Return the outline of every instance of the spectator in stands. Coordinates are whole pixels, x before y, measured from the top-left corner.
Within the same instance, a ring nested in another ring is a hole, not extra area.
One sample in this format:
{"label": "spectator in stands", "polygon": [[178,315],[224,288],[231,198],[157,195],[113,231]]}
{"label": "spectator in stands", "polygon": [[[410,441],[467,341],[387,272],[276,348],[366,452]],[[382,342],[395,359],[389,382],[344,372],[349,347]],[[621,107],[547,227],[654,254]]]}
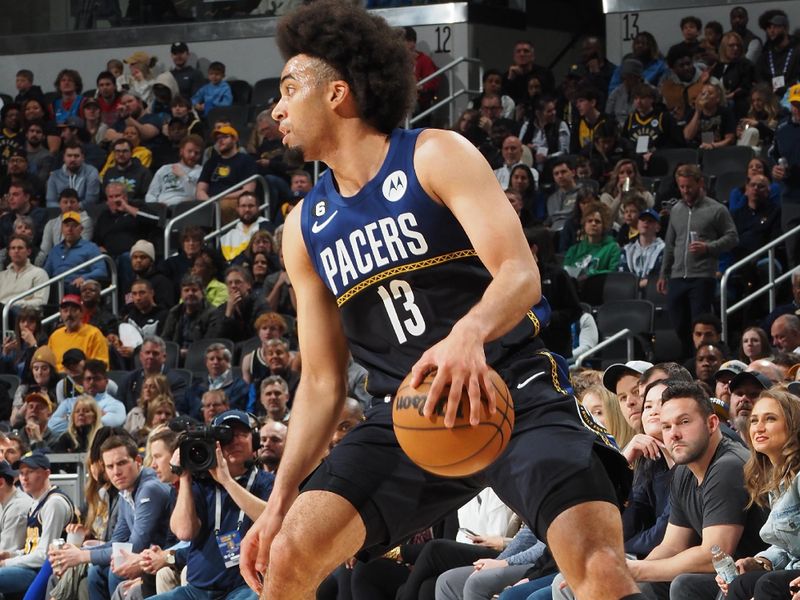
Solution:
{"label": "spectator in stands", "polygon": [[11,427],[17,428],[24,425],[25,417],[25,397],[32,392],[41,392],[47,394],[51,401],[56,398],[55,390],[58,379],[56,368],[56,358],[51,348],[43,343],[30,354],[29,364],[23,364],[20,376],[20,384],[14,394],[12,409],[9,414],[8,410],[3,411],[4,420],[9,420]]}
{"label": "spectator in stands", "polygon": [[743,44],[743,49],[746,57],[751,63],[756,63],[761,53],[762,45],[761,39],[750,30],[747,27],[749,20],[749,15],[746,8],[742,6],[738,6],[731,9],[729,16],[731,30],[736,33],[742,38]]}
{"label": "spectator in stands", "polygon": [[747,181],[756,176],[762,176],[767,178],[769,185],[768,194],[770,203],[778,207],[781,205],[781,185],[777,183],[773,183],[771,177],[771,171],[766,161],[762,158],[758,157],[754,157],[748,163],[747,168],[745,185],[732,189],[728,201],[728,209],[732,214],[748,204],[747,193]]}
{"label": "spectator in stands", "polygon": [[[50,276],[40,267],[32,265],[29,259],[32,247],[30,240],[26,237],[18,235],[12,235],[8,241],[7,248],[10,261],[5,269],[0,272],[0,304],[5,304],[14,297],[48,281]],[[49,295],[49,286],[27,295],[15,304],[17,308],[21,306],[38,307],[47,302]]]}
{"label": "spectator in stands", "polygon": [[600,95],[598,91],[587,87],[577,89],[575,96],[575,100],[577,111],[577,117],[571,125],[571,153],[576,154],[583,148],[590,148],[595,140],[595,129],[608,118],[600,109]]}
{"label": "spectator in stands", "polygon": [[[238,143],[238,132],[231,125],[224,125],[216,128],[212,134],[214,141],[214,151],[208,161],[204,163],[197,187],[197,200],[204,200],[217,195],[256,173],[255,162],[248,154],[239,152]],[[228,196],[234,198],[246,191],[255,192],[255,182],[251,182]]]}
{"label": "spectator in stands", "polygon": [[[260,440],[260,447],[257,454],[259,462],[263,469],[269,473],[276,474],[283,454],[287,430],[287,426],[283,423],[268,419],[261,428],[259,432]],[[0,464],[0,473],[2,473],[2,464]]]}
{"label": "spectator in stands", "polygon": [[723,402],[728,411],[728,419],[730,415],[730,408],[731,398],[730,383],[734,377],[745,370],[747,366],[746,363],[738,360],[729,360],[721,364],[714,376],[714,397]]}
{"label": "spectator in stands", "polygon": [[[632,53],[624,56],[623,59],[628,58],[635,58],[641,62],[643,66],[643,70],[642,75],[645,82],[653,86],[658,86],[667,71],[667,67],[660,52],[655,37],[649,32],[643,31],[636,34],[632,41]],[[621,68],[617,67],[612,76],[608,88],[608,94],[612,93],[621,83]]]}
{"label": "spectator in stands", "polygon": [[[109,394],[107,390],[109,381],[105,364],[98,360],[86,360],[84,367],[82,382],[85,394],[91,397],[96,403],[101,411],[102,425],[113,427],[121,427],[126,420],[126,408],[121,402]],[[60,435],[66,431],[73,413],[76,409],[78,397],[67,398],[59,404],[48,423],[48,427]]]}
{"label": "spectator in stands", "polygon": [[482,97],[487,94],[496,95],[500,95],[502,109],[499,115],[504,118],[515,119],[515,102],[511,97],[502,93],[502,86],[503,76],[501,72],[495,69],[486,69],[483,74],[481,94],[470,100],[468,107],[476,110],[480,109]]}
{"label": "spectator in stands", "polygon": [[[791,115],[781,123],[776,131],[774,143],[770,151],[770,156],[776,163],[772,170],[773,180],[783,183],[783,189],[781,201],[781,218],[784,234],[800,224],[800,84],[790,87],[788,95],[788,100],[791,106]],[[794,267],[800,264],[800,243],[796,235],[786,240],[786,248],[789,265]],[[799,48],[795,55],[800,54]],[[769,31],[775,30],[772,26]]]}
{"label": "spectator in stands", "polygon": [[535,63],[535,53],[533,45],[527,41],[517,41],[514,46],[512,62],[504,76],[502,88],[503,93],[509,96],[517,103],[523,101],[527,95],[527,82],[533,76],[537,76],[543,84],[543,93],[551,93],[555,88],[555,80],[550,70]]}
{"label": "spectator in stands", "polygon": [[288,404],[290,405],[295,391],[299,382],[299,371],[296,364],[292,363],[292,355],[290,351],[288,343],[283,338],[274,338],[267,341],[266,344],[267,349],[266,356],[266,362],[269,368],[269,375],[277,375],[281,377],[287,382],[289,394]]}
{"label": "spectator in stands", "polygon": [[[175,296],[172,283],[167,277],[155,269],[156,254],[154,245],[150,241],[140,239],[131,247],[130,256],[130,268],[135,278],[149,281],[154,290],[154,300],[156,304],[163,308],[167,309],[175,304]],[[126,305],[133,301],[132,297],[126,295]]]}
{"label": "spectator in stands", "polygon": [[[62,402],[69,398],[75,397],[83,393],[84,389],[82,381],[83,377],[86,357],[82,351],[78,349],[71,349],[66,352],[62,358],[62,364],[64,368],[64,375],[58,382],[56,386],[56,405],[60,406]],[[109,388],[109,393],[116,394],[116,384],[113,384],[113,390]]]}
{"label": "spectator in stands", "polygon": [[798,55],[798,39],[790,33],[788,17],[783,10],[771,9],[764,12],[759,18],[759,26],[766,32],[766,40],[761,54],[756,64],[757,76],[760,81],[771,82],[773,91],[779,98],[784,95],[785,91],[798,82],[798,72],[800,68],[800,59]]}
{"label": "spectator in stands", "polygon": [[124,425],[124,429],[136,437],[145,426],[149,407],[156,398],[165,397],[172,399],[172,394],[167,377],[163,373],[145,376],[142,383],[139,397],[135,405],[127,414]]}
{"label": "spectator in stands", "polygon": [[100,179],[97,169],[91,165],[85,163],[85,156],[83,146],[78,142],[66,142],[63,147],[63,157],[64,163],[61,168],[52,172],[49,177],[47,187],[47,207],[58,207],[60,193],[68,187],[77,191],[82,209],[98,203],[100,194]]}
{"label": "spectator in stands", "polygon": [[254,232],[267,227],[270,223],[266,218],[260,215],[258,199],[255,193],[244,192],[237,197],[237,213],[239,221],[236,226],[225,233],[220,239],[220,246],[223,257],[229,262],[243,252],[248,245]]}
{"label": "spectator in stands", "polygon": [[180,348],[181,358],[185,359],[189,347],[193,343],[206,337],[214,314],[214,307],[208,305],[204,298],[202,281],[194,275],[187,274],[181,282],[180,303],[176,304],[169,310],[163,327],[162,336],[165,340],[177,343]]}
{"label": "spectator in stands", "polygon": [[582,281],[591,276],[610,272],[618,270],[620,259],[619,247],[613,237],[607,234],[611,226],[611,221],[608,209],[603,203],[597,203],[588,209],[582,220],[583,231],[584,237],[568,249],[564,259],[564,268],[572,277]]}
{"label": "spectator in stands", "polygon": [[82,284],[80,288],[80,296],[84,310],[83,321],[98,328],[104,336],[117,333],[118,322],[118,317],[103,305],[101,294],[101,285],[95,280],[87,279]]}
{"label": "spectator in stands", "polygon": [[231,368],[232,353],[224,344],[214,343],[205,348],[205,362],[207,374],[205,381],[196,383],[193,387],[188,405],[177,405],[178,411],[182,414],[188,414],[196,417],[200,416],[200,406],[202,397],[205,392],[214,389],[221,389],[225,394],[231,409],[253,411],[255,405],[248,400],[248,386],[242,379],[233,376]]}
{"label": "spectator in stands", "polygon": [[205,392],[202,396],[200,406],[200,410],[203,422],[207,425],[211,425],[216,416],[230,410],[229,401],[223,389],[216,389]]}
{"label": "spectator in stands", "polygon": [[270,310],[284,314],[296,315],[296,297],[284,265],[282,251],[280,251],[279,257],[280,267],[277,271],[270,273],[266,278],[264,282],[263,289],[266,296],[266,302]]}
{"label": "spectator in stands", "polygon": [[91,97],[86,99],[84,107],[86,135],[91,144],[96,145],[104,144],[105,139],[105,135],[109,127],[102,119],[102,110],[100,105],[96,98]]}
{"label": "spectator in stands", "polygon": [[47,180],[54,164],[55,159],[46,145],[45,125],[43,121],[26,121],[23,129],[25,137],[25,144],[24,149],[27,161],[27,174],[34,178],[36,187],[40,189],[46,189]]}
{"label": "spectator in stands", "polygon": [[646,209],[646,204],[643,198],[636,194],[627,194],[621,202],[620,208],[622,212],[622,224],[618,226],[612,224],[612,229],[616,228],[614,236],[621,248],[633,241],[639,236],[638,223],[640,214]]}
{"label": "spectator in stands", "polygon": [[736,118],[744,117],[749,108],[750,92],[755,81],[755,66],[744,55],[744,43],[740,35],[735,32],[729,32],[722,36],[719,48],[719,61],[710,70],[711,76],[719,80],[725,91],[725,100],[732,108]]}
{"label": "spectator in stands", "polygon": [[772,345],[778,350],[784,352],[797,352],[800,345],[800,318],[792,314],[785,314],[777,317],[773,322],[771,327]]}
{"label": "spectator in stands", "polygon": [[0,463],[0,505],[1,509],[0,514],[0,555],[15,555],[23,550],[26,538],[27,514],[33,502],[32,498],[23,492],[15,484],[18,478],[18,471],[13,470],[8,462],[3,459]]}
{"label": "spectator in stands", "polygon": [[651,208],[641,212],[638,218],[637,228],[638,234],[635,239],[624,246],[621,258],[621,267],[623,271],[637,274],[640,289],[646,288],[650,280],[656,281],[660,273],[663,258],[664,242],[658,235],[660,231],[660,219],[658,213]]}
{"label": "spectator in stands", "polygon": [[159,142],[159,138],[165,118],[160,114],[150,114],[145,111],[145,106],[140,95],[133,91],[129,90],[121,94],[120,99],[121,105],[118,111],[119,117],[107,135],[109,141],[113,141],[123,136],[125,128],[131,125],[136,127],[144,145],[151,149]]}
{"label": "spectator in stands", "polygon": [[102,251],[116,258],[130,251],[136,241],[147,237],[158,224],[158,217],[148,213],[133,204],[129,203],[128,193],[125,184],[118,182],[111,182],[105,186],[106,205],[100,213],[94,225],[94,241]]}
{"label": "spectator in stands", "polygon": [[131,287],[131,304],[127,305],[123,312],[122,321],[135,327],[143,336],[160,334],[165,322],[168,309],[155,303],[153,285],[147,279],[137,279]]}
{"label": "spectator in stands", "polygon": [[24,424],[16,431],[25,445],[33,450],[39,450],[43,452],[50,452],[60,435],[49,429],[48,423],[53,411],[53,403],[47,391],[34,391],[26,395],[24,399]]}
{"label": "spectator in stands", "polygon": [[[217,451],[218,467],[208,470],[213,480],[194,479],[188,470],[182,469],[175,508],[170,519],[170,528],[181,541],[190,541],[187,573],[188,585],[160,597],[176,600],[183,598],[209,597],[217,593],[211,590],[225,590],[227,598],[244,598],[254,595],[247,587],[240,574],[236,557],[223,557],[219,547],[219,534],[234,533],[237,537],[245,534],[262,511],[272,488],[273,476],[251,464],[253,457],[253,427],[246,413],[231,410],[215,417],[214,426],[226,425],[234,429],[233,439]],[[178,462],[178,456],[173,456],[173,464]]]}
{"label": "spectator in stands", "polygon": [[665,105],[670,111],[678,126],[684,128],[689,118],[688,114],[708,77],[694,62],[692,53],[685,49],[679,48],[670,52],[667,56],[667,61],[669,69],[660,86],[660,91]]}
{"label": "spectator in stands", "polygon": [[108,168],[104,170],[102,177],[104,187],[111,183],[120,183],[124,185],[129,195],[135,199],[144,199],[152,178],[152,174],[146,165],[142,164],[138,158],[132,156],[133,147],[129,139],[119,138],[112,143],[113,164]]}
{"label": "spectator in stands", "polygon": [[687,122],[683,130],[684,137],[688,145],[692,147],[698,147],[702,150],[710,150],[734,144],[736,123],[733,114],[724,102],[724,92],[718,84],[706,83],[697,97],[694,108],[687,115]]}
{"label": "spectator in stands", "polygon": [[[411,54],[414,64],[413,68],[415,79],[418,82],[434,73],[437,69],[437,67],[429,55],[418,49],[416,45],[417,39],[417,34],[413,27],[405,26],[403,32],[406,46]],[[417,113],[430,107],[434,101],[442,77],[438,76],[422,84],[417,86],[417,95],[416,106],[413,112]]]}
{"label": "spectator in stands", "polygon": [[702,30],[702,21],[698,18],[694,16],[684,16],[680,22],[680,27],[683,40],[669,49],[668,53],[673,51],[673,49],[679,49],[687,51],[693,55],[698,53],[700,49],[700,44],[699,37]]}
{"label": "spectator in stands", "polygon": [[109,71],[103,71],[96,77],[96,83],[97,93],[95,99],[100,107],[102,123],[110,127],[119,119],[119,111],[121,103],[121,98],[117,91],[115,77]]}
{"label": "spectator in stands", "polygon": [[81,237],[85,240],[91,240],[93,229],[93,223],[91,218],[85,210],[81,210],[80,204],[77,192],[70,188],[65,188],[59,195],[58,202],[61,214],[47,221],[44,226],[40,249],[40,253],[37,257],[38,266],[43,265],[46,258],[52,248],[63,241],[62,228],[62,215],[68,212],[77,212],[80,216],[80,221],[82,228]]}
{"label": "spectator in stands", "polygon": [[81,95],[83,88],[82,80],[80,75],[76,70],[70,69],[62,69],[58,74],[54,83],[54,86],[57,91],[58,95],[50,107],[50,118],[56,121],[56,123],[63,123],[70,117],[83,117],[82,110],[82,105],[83,99]]}
{"label": "spectator in stands", "polygon": [[256,414],[260,415],[264,415],[270,420],[281,423],[287,423],[289,419],[289,411],[288,407],[290,400],[289,387],[285,379],[278,375],[268,375],[259,381],[259,383],[255,388],[258,392],[258,402],[255,406]]}
{"label": "spectator in stands", "polygon": [[[519,138],[515,136],[508,136],[503,141],[502,147],[503,165],[494,171],[495,176],[503,189],[508,189],[510,182],[510,174],[513,167],[521,163],[522,157],[522,144]],[[538,174],[534,176],[538,181]]]}
{"label": "spectator in stands", "polygon": [[179,41],[172,44],[170,48],[170,53],[174,67],[170,71],[177,82],[181,97],[190,98],[204,83],[204,78],[201,72],[189,63],[189,48],[185,42]]}
{"label": "spectator in stands", "polygon": [[617,66],[610,62],[605,55],[605,44],[599,37],[593,36],[588,36],[582,41],[580,51],[580,61],[582,64],[584,77],[588,84],[595,88],[604,92],[608,90],[610,81]]}
{"label": "spectator in stands", "polygon": [[742,468],[748,454],[745,449],[720,435],[719,418],[714,414],[707,396],[697,384],[670,382],[662,395],[661,419],[664,442],[677,464],[670,493],[671,511],[664,539],[643,561],[628,561],[629,568],[636,579],[647,595],[658,598],[674,597],[715,598],[717,592],[711,567],[711,554],[705,549],[715,544],[736,557],[750,555],[762,547],[757,535],[765,516],[758,507],[747,507]]}
{"label": "spectator in stands", "polygon": [[[58,124],[58,130],[61,142],[61,149],[65,148],[67,144],[78,143],[82,145],[86,164],[91,166],[97,169],[101,169],[106,159],[106,151],[93,141],[86,127],[84,119],[76,117],[68,117],[66,121]],[[61,163],[54,163],[54,167],[60,167]],[[63,151],[60,159],[64,159]]]}
{"label": "spectator in stands", "polygon": [[556,102],[551,96],[539,96],[534,103],[532,114],[523,122],[519,135],[522,142],[530,148],[536,168],[542,170],[547,159],[569,152],[570,144],[570,132],[568,124],[557,117]]}
{"label": "spectator in stands", "polygon": [[275,251],[276,246],[274,237],[268,230],[259,230],[254,232],[246,249],[233,260],[231,264],[241,266],[252,269],[254,258],[258,255],[266,255],[268,266],[270,272],[280,269],[280,260],[278,255]]}
{"label": "spectator in stands", "polygon": [[56,539],[64,536],[65,527],[72,521],[75,515],[75,509],[68,496],[50,481],[50,462],[46,455],[40,452],[32,452],[20,458],[19,475],[22,488],[33,500],[27,514],[28,526],[24,548],[21,555],[7,557],[0,562],[0,593],[6,594],[6,597],[22,596],[34,580],[39,570],[45,562],[50,544]]}
{"label": "spectator in stands", "polygon": [[8,335],[2,344],[0,354],[0,372],[18,375],[24,371],[37,347],[46,345],[47,337],[44,333],[41,322],[42,316],[38,308],[21,307],[17,313],[13,329],[14,335]]}
{"label": "spectator in stands", "polygon": [[80,297],[69,293],[63,297],[60,304],[60,314],[63,325],[55,330],[51,335],[48,341],[48,345],[53,351],[57,359],[57,369],[60,373],[63,369],[61,361],[65,351],[71,348],[78,348],[83,351],[87,359],[97,359],[108,365],[109,359],[107,343],[100,330],[92,325],[83,323],[83,309]]}
{"label": "spectator in stands", "polygon": [[662,269],[657,286],[660,293],[668,295],[668,308],[673,325],[683,343],[685,356],[691,354],[690,323],[694,317],[711,309],[715,288],[718,257],[721,253],[732,249],[738,242],[738,235],[730,215],[725,207],[705,195],[703,176],[699,168],[692,165],[683,165],[677,170],[676,175],[682,198],[672,209],[666,236]]}
{"label": "spectator in stands", "polygon": [[728,384],[730,392],[730,416],[729,421],[732,427],[739,435],[746,444],[749,440],[749,426],[752,408],[755,401],[762,392],[772,387],[772,382],[769,377],[758,371],[746,371],[736,375]]}
{"label": "spectator in stands", "polygon": [[30,451],[30,449],[20,437],[20,436],[14,433],[7,434],[1,444],[2,453],[5,459],[9,464],[16,465],[22,457]]}
{"label": "spectator in stands", "polygon": [[695,358],[694,372],[697,379],[706,384],[713,390],[715,386],[715,380],[714,376],[720,368],[725,359],[724,353],[719,344],[715,343],[709,344],[702,344],[696,349]]}
{"label": "spectator in stands", "polygon": [[644,201],[647,208],[653,208],[655,200],[651,192],[647,189],[642,181],[636,161],[626,158],[618,161],[608,177],[608,181],[603,189],[600,199],[609,209],[613,223],[622,224],[622,201],[624,197],[634,194],[641,197]]}
{"label": "spectator in stands", "polygon": [[632,144],[645,169],[648,170],[653,152],[662,148],[677,147],[684,146],[683,133],[676,125],[672,116],[660,103],[656,106],[657,92],[651,85],[645,83],[635,86],[632,91],[633,101],[633,109],[628,115],[620,134]]}
{"label": "spectator in stands", "polygon": [[7,244],[8,238],[12,235],[14,221],[21,216],[30,216],[35,224],[35,236],[32,241],[37,248],[40,244],[43,230],[48,217],[45,209],[41,207],[35,207],[31,202],[32,189],[28,183],[12,183],[9,187],[7,196],[8,210],[0,219],[0,239],[3,245]]}
{"label": "spectator in stands", "polygon": [[226,285],[217,279],[217,275],[219,271],[215,255],[205,248],[198,253],[195,257],[192,265],[191,274],[200,278],[204,286],[204,296],[207,302],[212,306],[217,307],[227,302],[228,298],[228,291]]}
{"label": "spectator in stands", "polygon": [[186,275],[191,269],[195,258],[203,249],[205,232],[200,226],[190,225],[181,230],[178,251],[178,253],[164,260],[159,266],[159,271],[174,282],[176,292],[178,292],[178,286],[184,275]]}
{"label": "spectator in stands", "polygon": [[771,509],[761,533],[762,540],[771,544],[769,548],[753,556],[739,559],[736,564],[740,576],[727,585],[718,578],[718,583],[727,597],[736,600],[752,598],[775,598],[791,594],[790,587],[797,575],[798,561],[795,530],[790,527],[785,518],[797,507],[797,467],[794,460],[797,435],[798,408],[796,397],[778,389],[765,392],[755,401],[749,426],[751,455],[745,466],[745,480],[752,504]]}
{"label": "spectator in stands", "polygon": [[745,363],[751,362],[755,360],[766,358],[770,352],[770,347],[769,340],[765,331],[759,327],[749,327],[742,333],[739,351],[739,359]]}
{"label": "spectator in stands", "polygon": [[607,97],[605,108],[606,114],[615,118],[620,126],[624,125],[634,106],[634,101],[633,90],[638,86],[644,84],[642,63],[637,58],[627,58],[622,61],[620,69],[620,76],[623,84],[619,86]]}
{"label": "spectator in stands", "polygon": [[[167,523],[171,505],[169,486],[160,482],[152,469],[144,467],[135,442],[128,435],[109,437],[100,448],[105,472],[112,484],[127,500],[120,503],[117,522],[110,540],[101,545],[79,550],[80,555],[72,559],[73,563],[90,563],[88,579],[91,598],[110,598],[120,582],[140,576],[142,572],[137,556],[152,544],[163,545],[167,532]],[[121,558],[114,557],[113,573],[109,568],[112,562],[112,546],[115,542],[133,543],[132,554],[125,553]],[[61,552],[65,554],[72,551],[74,547],[65,546]],[[61,557],[61,553],[53,552],[56,563]]]}
{"label": "spectator in stands", "polygon": [[40,123],[46,140],[45,147],[50,153],[56,153],[59,151],[61,142],[60,135],[55,122],[49,117],[48,112],[43,101],[34,98],[30,98],[22,105],[24,122],[29,123],[35,122]]}
{"label": "spectator in stands", "polygon": [[90,395],[81,395],[74,399],[71,413],[64,424],[66,428],[53,445],[52,451],[58,453],[83,453],[88,452],[95,434],[101,425],[102,412],[96,401]]}
{"label": "spectator in stands", "polygon": [[[642,419],[641,415],[642,405],[639,382],[644,373],[653,367],[652,363],[644,361],[628,361],[626,364],[619,363],[609,366],[604,372],[602,378],[603,387],[616,395],[623,418],[634,431],[638,433],[642,431]],[[637,446],[634,438],[625,448],[623,452],[628,460],[632,462],[631,454]]]}
{"label": "spectator in stands", "polygon": [[166,346],[162,338],[150,335],[145,337],[139,350],[140,368],[134,370],[129,374],[120,387],[119,398],[129,411],[136,405],[141,393],[145,377],[162,374],[167,377],[172,395],[176,405],[181,405],[185,402],[184,398],[188,384],[182,375],[166,366],[167,357]]}
{"label": "spectator in stands", "polygon": [[575,181],[575,171],[568,158],[557,158],[551,165],[553,179],[556,185],[556,189],[547,199],[547,224],[554,231],[560,231],[564,226],[566,221],[571,215],[576,204],[578,188]]}
{"label": "spectator in stands", "polygon": [[204,117],[208,117],[209,113],[215,108],[220,107],[226,107],[232,105],[233,101],[232,91],[229,84],[224,80],[226,69],[224,63],[215,61],[209,64],[207,73],[209,82],[201,87],[190,97],[195,110]]}
{"label": "spectator in stands", "polygon": [[196,135],[189,135],[181,140],[179,154],[180,158],[179,162],[165,165],[158,169],[155,174],[145,197],[147,202],[158,202],[167,206],[173,206],[181,202],[194,200],[198,181],[202,167],[199,162],[203,147],[203,139]]}
{"label": "spectator in stands", "polygon": [[27,99],[32,98],[43,100],[43,93],[40,86],[34,84],[34,75],[32,71],[28,69],[22,69],[16,72],[15,85],[17,92],[14,102],[22,105]]}
{"label": "spectator in stands", "polygon": [[242,342],[251,336],[253,323],[262,308],[260,300],[252,294],[252,278],[249,272],[242,267],[234,266],[228,268],[225,274],[225,283],[227,290],[227,299],[225,303],[217,308],[209,330],[211,336],[229,339],[235,342]]}

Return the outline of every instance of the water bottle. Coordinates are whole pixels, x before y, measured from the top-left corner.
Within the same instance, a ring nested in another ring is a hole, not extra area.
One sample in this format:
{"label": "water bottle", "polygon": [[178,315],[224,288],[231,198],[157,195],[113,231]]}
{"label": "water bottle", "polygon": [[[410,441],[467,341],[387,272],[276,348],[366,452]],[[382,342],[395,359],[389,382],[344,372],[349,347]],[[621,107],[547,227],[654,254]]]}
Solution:
{"label": "water bottle", "polygon": [[716,572],[724,582],[730,584],[737,576],[737,570],[733,558],[722,550],[717,544],[711,547],[712,557],[712,563]]}

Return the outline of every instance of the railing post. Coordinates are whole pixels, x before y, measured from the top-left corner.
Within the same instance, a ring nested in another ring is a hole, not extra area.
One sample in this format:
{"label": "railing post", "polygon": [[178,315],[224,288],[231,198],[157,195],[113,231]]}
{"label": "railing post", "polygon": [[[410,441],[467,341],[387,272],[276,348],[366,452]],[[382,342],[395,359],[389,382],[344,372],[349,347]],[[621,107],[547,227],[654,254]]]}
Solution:
{"label": "railing post", "polygon": [[632,361],[634,354],[634,340],[632,336],[628,336],[626,339],[627,361]]}
{"label": "railing post", "polygon": [[[454,102],[452,101],[448,103],[448,111],[449,117],[448,126],[451,127],[453,126],[455,117],[454,114]],[[450,69],[448,72],[448,78],[449,90],[452,92],[454,85],[454,78],[453,74],[455,69]]]}
{"label": "railing post", "polygon": [[774,246],[768,249],[768,280],[771,286],[769,290],[769,309],[771,313],[775,308],[775,261]]}
{"label": "railing post", "polygon": [[722,276],[720,286],[720,314],[722,329],[721,337],[723,341],[727,343],[728,339],[727,301],[727,284],[729,276],[729,272],[727,270]]}

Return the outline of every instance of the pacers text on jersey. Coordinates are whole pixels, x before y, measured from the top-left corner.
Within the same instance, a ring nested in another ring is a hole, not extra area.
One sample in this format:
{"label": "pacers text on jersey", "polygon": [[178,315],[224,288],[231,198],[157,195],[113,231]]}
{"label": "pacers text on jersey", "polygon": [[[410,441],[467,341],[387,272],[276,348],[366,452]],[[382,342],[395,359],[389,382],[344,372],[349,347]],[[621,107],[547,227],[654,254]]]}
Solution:
{"label": "pacers text on jersey", "polygon": [[417,222],[414,214],[407,212],[394,217],[385,217],[354,230],[344,237],[338,239],[320,252],[320,257],[330,289],[337,295],[362,277],[374,273],[391,264],[406,260],[411,256],[422,256],[428,251],[428,244],[422,233],[416,230]]}

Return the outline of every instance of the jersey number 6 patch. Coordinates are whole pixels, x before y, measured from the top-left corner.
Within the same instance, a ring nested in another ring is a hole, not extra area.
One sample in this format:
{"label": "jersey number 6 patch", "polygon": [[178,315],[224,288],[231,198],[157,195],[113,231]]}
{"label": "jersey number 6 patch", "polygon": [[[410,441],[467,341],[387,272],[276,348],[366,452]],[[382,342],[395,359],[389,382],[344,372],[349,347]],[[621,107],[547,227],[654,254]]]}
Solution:
{"label": "jersey number 6 patch", "polygon": [[[397,279],[390,282],[387,290],[386,286],[380,286],[377,291],[383,303],[394,331],[400,344],[405,343],[408,339],[407,334],[415,337],[424,334],[426,326],[422,314],[414,300],[414,295],[410,285],[406,281]],[[401,308],[407,317],[402,320],[395,305],[397,300],[402,301]]]}

